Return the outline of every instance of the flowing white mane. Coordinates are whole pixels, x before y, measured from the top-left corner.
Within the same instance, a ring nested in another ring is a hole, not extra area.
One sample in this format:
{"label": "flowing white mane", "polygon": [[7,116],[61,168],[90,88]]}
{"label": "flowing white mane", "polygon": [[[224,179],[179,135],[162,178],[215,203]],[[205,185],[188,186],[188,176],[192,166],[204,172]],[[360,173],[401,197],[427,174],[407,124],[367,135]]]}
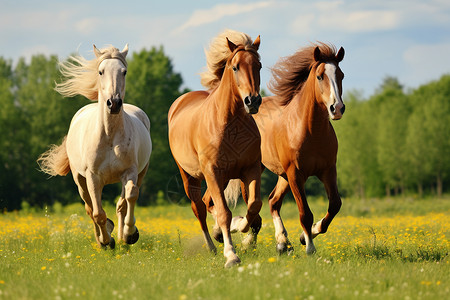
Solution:
{"label": "flowing white mane", "polygon": [[60,63],[61,74],[67,79],[64,81],[56,84],[55,90],[65,97],[72,97],[78,95],[82,95],[91,100],[94,101],[98,100],[98,87],[97,83],[98,79],[98,66],[103,60],[113,58],[119,59],[126,66],[128,65],[123,54],[116,48],[112,46],[108,46],[110,47],[104,48],[99,51],[101,55],[92,60],[88,60],[83,57],[78,55],[69,57],[66,61]]}

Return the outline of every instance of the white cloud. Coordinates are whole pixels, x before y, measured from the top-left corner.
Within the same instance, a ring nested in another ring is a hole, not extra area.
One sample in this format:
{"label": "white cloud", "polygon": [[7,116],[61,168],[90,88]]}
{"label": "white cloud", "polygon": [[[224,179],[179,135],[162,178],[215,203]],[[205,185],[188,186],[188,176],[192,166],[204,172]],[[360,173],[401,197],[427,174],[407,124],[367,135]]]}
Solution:
{"label": "white cloud", "polygon": [[196,27],[216,22],[227,16],[235,16],[240,14],[252,12],[252,11],[270,6],[274,2],[270,1],[264,1],[266,2],[261,2],[246,4],[231,3],[229,4],[219,4],[210,9],[202,10],[196,10],[184,24],[174,30],[173,33],[180,33],[191,27]]}
{"label": "white cloud", "polygon": [[335,1],[331,2],[323,2],[307,7],[303,6],[302,9],[293,7],[290,11],[308,12],[305,15],[299,14],[292,23],[292,32],[301,32],[313,35],[322,32],[335,32],[339,31],[343,33],[367,33],[371,32],[396,29],[399,25],[400,19],[400,12],[387,9],[367,10],[369,9],[359,9],[355,7],[344,6],[343,1]]}
{"label": "white cloud", "polygon": [[77,31],[81,34],[85,35],[89,35],[93,33],[98,27],[101,23],[100,19],[96,18],[85,18],[75,23],[75,27]]}
{"label": "white cloud", "polygon": [[388,30],[395,29],[398,25],[398,15],[396,12],[387,10],[381,11],[357,11],[346,14],[342,12],[339,14],[333,14],[328,17],[324,16],[320,18],[322,24],[326,27],[332,27],[336,30],[344,30],[348,32],[368,32]]}
{"label": "white cloud", "polygon": [[404,81],[410,83],[414,86],[420,84],[424,84],[428,81],[436,79],[445,73],[450,73],[450,43],[443,43],[439,44],[430,45],[430,44],[415,45],[405,50],[403,56],[403,60],[406,67],[404,77]]}

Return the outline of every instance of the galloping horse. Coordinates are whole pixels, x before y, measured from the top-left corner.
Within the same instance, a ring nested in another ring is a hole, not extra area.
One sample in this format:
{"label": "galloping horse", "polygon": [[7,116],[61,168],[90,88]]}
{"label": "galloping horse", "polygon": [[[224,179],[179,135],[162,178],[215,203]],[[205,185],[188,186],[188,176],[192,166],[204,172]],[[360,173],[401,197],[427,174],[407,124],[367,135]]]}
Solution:
{"label": "galloping horse", "polygon": [[[240,262],[232,243],[230,231],[239,230],[247,233],[261,210],[260,187],[261,163],[260,136],[255,122],[250,114],[257,113],[262,100],[259,94],[261,65],[258,52],[260,41],[259,36],[253,43],[249,36],[243,33],[228,30],[214,39],[208,52],[206,52],[208,70],[202,74],[202,84],[210,90],[190,92],[179,97],[172,105],[168,113],[169,133],[169,144],[183,180],[185,191],[190,200],[193,211],[200,223],[207,245],[211,251],[216,252],[216,248],[211,239],[206,222],[206,207],[202,200],[201,189],[201,181],[205,179],[214,203],[216,221],[221,230],[224,243],[224,255],[227,259],[225,267],[230,267]],[[248,199],[248,210],[245,218],[231,218],[232,214],[227,205],[224,189],[229,180],[238,177],[244,184],[249,192]]]}
{"label": "galloping horse", "polygon": [[84,201],[86,211],[93,221],[97,243],[101,246],[115,248],[115,242],[111,234],[115,225],[107,216],[101,205],[102,188],[107,184],[122,182],[122,194],[117,204],[118,228],[118,238],[129,244],[135,243],[139,237],[139,232],[135,225],[134,209],[139,193],[139,188],[147,171],[152,145],[149,132],[150,122],[146,114],[138,107],[128,104],[122,104],[125,93],[125,77],[127,70],[126,56],[128,52],[128,45],[121,51],[113,47],[99,50],[94,46],[95,59],[89,61],[80,56],[71,56],[72,62],[68,61],[61,63],[61,73],[69,79],[56,85],[56,90],[64,96],[82,95],[93,101],[99,101],[83,107],[74,115],[67,135],[60,146],[54,145],[38,159],[41,169],[51,175],[66,175],[71,171],[81,197]]}
{"label": "galloping horse", "polygon": [[[312,239],[321,233],[325,233],[330,223],[341,207],[341,201],[337,187],[336,160],[338,144],[334,130],[329,119],[337,120],[341,118],[346,106],[342,103],[342,82],[344,75],[339,67],[339,63],[344,57],[343,47],[336,53],[336,49],[332,46],[320,43],[300,50],[292,56],[282,59],[272,70],[273,78],[269,85],[269,89],[276,95],[264,98],[259,114],[254,117],[261,135],[261,148],[263,165],[278,176],[278,182],[269,197],[269,205],[275,228],[275,235],[277,243],[277,249],[280,253],[293,250],[281,218],[280,213],[283,198],[290,188],[297,203],[303,232],[300,238],[301,243],[306,245],[306,253],[311,254],[316,251]],[[324,184],[329,200],[329,207],[326,216],[320,221],[313,225],[313,215],[308,205],[304,188],[304,184],[309,176],[317,176]]]}

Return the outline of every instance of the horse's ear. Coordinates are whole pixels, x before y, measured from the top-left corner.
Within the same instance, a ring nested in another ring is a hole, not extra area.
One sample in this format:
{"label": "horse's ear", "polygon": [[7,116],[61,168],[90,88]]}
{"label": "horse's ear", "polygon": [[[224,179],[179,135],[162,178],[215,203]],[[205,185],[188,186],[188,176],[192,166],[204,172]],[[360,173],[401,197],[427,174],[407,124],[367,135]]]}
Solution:
{"label": "horse's ear", "polygon": [[338,52],[336,56],[337,61],[339,62],[343,60],[345,53],[345,51],[343,47],[341,47]]}
{"label": "horse's ear", "polygon": [[321,52],[318,46],[316,46],[314,50],[314,60],[317,61],[315,62],[320,61],[321,57]]}
{"label": "horse's ear", "polygon": [[97,58],[99,58],[102,54],[102,53],[95,45],[94,43],[93,47],[94,49],[94,53]]}
{"label": "horse's ear", "polygon": [[237,47],[236,45],[227,38],[226,37],[228,45],[228,46],[231,52],[235,52],[234,51]]}
{"label": "horse's ear", "polygon": [[125,58],[127,56],[128,50],[129,48],[128,43],[127,43],[124,48],[121,52],[122,56]]}
{"label": "horse's ear", "polygon": [[258,50],[260,45],[260,35],[258,35],[258,36],[255,40],[252,45],[256,50]]}

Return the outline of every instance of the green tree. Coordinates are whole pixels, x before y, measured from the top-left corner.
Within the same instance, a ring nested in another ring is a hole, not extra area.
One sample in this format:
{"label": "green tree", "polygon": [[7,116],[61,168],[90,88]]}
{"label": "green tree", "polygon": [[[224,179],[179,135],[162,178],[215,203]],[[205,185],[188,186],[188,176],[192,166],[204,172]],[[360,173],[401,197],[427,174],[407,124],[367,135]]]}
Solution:
{"label": "green tree", "polygon": [[15,84],[17,88],[16,100],[26,121],[23,127],[27,129],[29,145],[22,154],[22,160],[23,170],[20,178],[24,183],[24,199],[31,205],[43,206],[45,204],[51,204],[57,201],[64,203],[71,202],[79,199],[76,188],[71,177],[55,177],[50,180],[42,173],[38,171],[36,160],[50,145],[59,143],[66,134],[72,117],[79,108],[87,102],[65,100],[53,89],[55,82],[60,78],[56,56],[45,57],[44,55],[36,55],[31,58],[31,62],[28,66],[24,59],[20,59],[15,70]]}
{"label": "green tree", "polygon": [[13,210],[20,209],[22,196],[26,187],[20,175],[23,174],[23,153],[26,153],[28,145],[27,123],[21,112],[20,108],[16,104],[14,100],[14,93],[13,74],[11,62],[0,58],[0,105],[2,109],[0,111],[0,209]]}
{"label": "green tree", "polygon": [[406,138],[408,117],[411,111],[411,107],[408,103],[408,99],[403,92],[402,87],[395,79],[388,77],[385,81],[380,89],[378,94],[374,95],[371,100],[378,106],[377,110],[379,118],[377,130],[377,160],[382,174],[386,189],[387,196],[389,196],[392,188],[397,195],[399,191],[404,192],[407,170],[407,157],[405,156],[406,148]]}
{"label": "green tree", "polygon": [[376,136],[375,132],[378,125],[378,119],[374,105],[371,101],[365,101],[362,97],[361,93],[357,91],[351,91],[345,94],[346,111],[342,120],[333,123],[335,128],[339,143],[339,147],[337,161],[337,170],[340,190],[345,194],[358,196],[362,198],[369,196],[379,196],[381,177],[376,158],[377,157]]}
{"label": "green tree", "polygon": [[443,75],[440,80],[431,83],[421,88],[422,96],[421,102],[423,102],[422,109],[424,120],[425,134],[423,143],[428,147],[424,154],[424,158],[429,165],[430,172],[435,179],[437,196],[441,198],[444,187],[444,183],[448,178],[450,174],[450,157],[449,153],[450,145],[450,132],[449,128],[450,120],[450,75]]}
{"label": "green tree", "polygon": [[178,170],[171,154],[168,142],[168,132],[167,117],[168,111],[173,101],[179,97],[182,93],[180,90],[182,83],[182,78],[180,74],[175,72],[170,58],[165,55],[162,47],[156,48],[154,47],[150,50],[144,49],[137,53],[133,53],[132,57],[128,59],[127,92],[125,101],[136,105],[145,111],[149,117],[151,122],[151,135],[153,146],[153,150],[151,155],[149,169],[140,192],[139,203],[144,204],[154,203],[159,192],[165,193],[167,185],[172,178],[178,174]]}

